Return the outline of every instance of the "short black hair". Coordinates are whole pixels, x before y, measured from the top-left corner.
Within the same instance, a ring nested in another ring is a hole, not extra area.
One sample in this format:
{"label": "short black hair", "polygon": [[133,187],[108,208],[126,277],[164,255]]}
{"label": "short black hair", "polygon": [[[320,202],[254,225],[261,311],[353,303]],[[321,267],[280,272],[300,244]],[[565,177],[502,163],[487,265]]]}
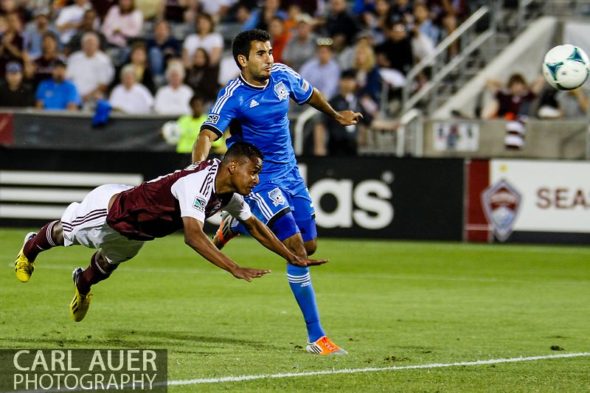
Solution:
{"label": "short black hair", "polygon": [[263,161],[263,155],[261,151],[255,146],[249,143],[243,142],[237,142],[232,144],[225,154],[223,160],[224,162],[228,162],[239,157],[255,158],[259,158]]}
{"label": "short black hair", "polygon": [[264,42],[270,41],[270,37],[269,33],[263,30],[257,29],[253,29],[239,33],[234,39],[232,43],[232,54],[237,65],[241,70],[241,67],[238,61],[238,55],[243,55],[248,58],[250,50],[251,44],[253,41],[257,41]]}

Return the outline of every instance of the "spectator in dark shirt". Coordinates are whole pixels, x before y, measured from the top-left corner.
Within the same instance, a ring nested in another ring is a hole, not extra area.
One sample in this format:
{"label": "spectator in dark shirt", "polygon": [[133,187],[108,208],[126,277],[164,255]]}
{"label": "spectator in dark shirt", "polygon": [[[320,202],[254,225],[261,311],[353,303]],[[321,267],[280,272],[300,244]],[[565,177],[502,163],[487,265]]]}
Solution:
{"label": "spectator in dark shirt", "polygon": [[22,24],[19,14],[15,12],[13,12],[6,15],[6,30],[0,35],[0,71],[3,77],[6,69],[6,65],[11,62],[23,63],[23,53],[24,41],[22,35],[21,36]]}
{"label": "spectator in dark shirt", "polygon": [[209,63],[209,57],[207,51],[202,48],[197,48],[193,57],[192,66],[188,69],[186,74],[185,83],[195,91],[200,93],[206,104],[214,101],[217,95],[220,86],[218,85],[219,66],[211,66]]}
{"label": "spectator in dark shirt", "polygon": [[53,65],[57,59],[64,61],[66,59],[58,52],[58,46],[59,44],[57,35],[49,30],[48,32],[44,33],[42,43],[42,52],[41,56],[34,60],[33,63],[34,74],[32,76],[34,88],[38,87],[39,83],[44,80],[52,77]]}
{"label": "spectator in dark shirt", "polygon": [[33,92],[31,87],[23,82],[23,72],[21,64],[15,62],[11,62],[7,64],[5,72],[6,78],[0,85],[0,107],[32,107],[34,104]]}
{"label": "spectator in dark shirt", "polygon": [[377,62],[380,67],[384,68],[397,70],[405,76],[414,64],[411,40],[408,35],[406,26],[402,21],[398,21],[391,24],[388,29],[387,39],[381,44],[376,47]]}
{"label": "spectator in dark shirt", "polygon": [[487,89],[494,95],[494,99],[485,106],[482,112],[482,118],[486,119],[503,118],[509,120],[513,120],[523,116],[528,116],[530,113],[531,105],[536,97],[542,90],[544,83],[542,75],[532,84],[529,86],[524,76],[518,73],[514,73],[509,78],[506,87],[503,87],[501,82],[494,80],[487,81]]}
{"label": "spectator in dark shirt", "polygon": [[181,52],[181,43],[176,38],[171,35],[169,23],[164,20],[160,20],[155,24],[153,37],[147,41],[147,48],[151,70],[156,77],[163,78],[167,63],[172,58],[180,57]]}
{"label": "spectator in dark shirt", "polygon": [[344,47],[352,44],[356,35],[360,30],[357,22],[351,13],[348,12],[346,0],[330,0],[330,10],[325,23],[325,28],[326,32],[334,41],[334,47]]}
{"label": "spectator in dark shirt", "polygon": [[129,61],[118,69],[111,85],[112,88],[121,83],[121,70],[127,65],[132,65],[135,72],[135,77],[136,81],[146,87],[150,92],[153,95],[157,89],[152,71],[151,71],[147,55],[145,43],[140,42],[136,42],[132,47],[129,57]]}
{"label": "spectator in dark shirt", "polygon": [[94,9],[87,9],[84,13],[77,32],[73,36],[68,43],[65,49],[65,54],[69,55],[82,49],[82,38],[85,33],[90,32],[94,32],[98,37],[100,50],[105,52],[107,45],[106,37],[96,28],[99,26],[97,14]]}

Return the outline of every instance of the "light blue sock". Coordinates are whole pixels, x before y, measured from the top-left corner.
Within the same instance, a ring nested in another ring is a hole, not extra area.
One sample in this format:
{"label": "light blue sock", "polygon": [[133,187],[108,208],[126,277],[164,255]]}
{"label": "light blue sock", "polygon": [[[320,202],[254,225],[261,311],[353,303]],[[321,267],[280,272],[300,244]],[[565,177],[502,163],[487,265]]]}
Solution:
{"label": "light blue sock", "polygon": [[320,321],[318,308],[316,303],[315,294],[312,284],[308,267],[301,267],[287,264],[287,276],[289,283],[291,289],[303,314],[307,328],[309,342],[313,342],[325,335],[325,333],[321,325]]}

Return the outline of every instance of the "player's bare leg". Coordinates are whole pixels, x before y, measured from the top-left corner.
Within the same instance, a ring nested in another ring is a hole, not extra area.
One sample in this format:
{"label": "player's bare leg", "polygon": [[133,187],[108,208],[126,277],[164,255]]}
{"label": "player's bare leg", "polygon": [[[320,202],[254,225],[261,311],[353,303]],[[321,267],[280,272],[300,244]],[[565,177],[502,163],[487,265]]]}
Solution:
{"label": "player's bare leg", "polygon": [[[287,265],[287,277],[292,291],[304,316],[308,331],[309,341],[306,347],[306,351],[313,354],[324,355],[344,355],[348,353],[341,348],[326,336],[321,325],[314,292],[308,267],[302,267]],[[313,253],[317,246],[315,239],[304,243],[300,233],[297,233],[282,242],[293,252],[302,257],[306,257],[308,252]]]}
{"label": "player's bare leg", "polygon": [[70,311],[72,319],[77,322],[83,320],[89,308],[92,297],[91,286],[99,282],[108,278],[118,265],[109,263],[107,259],[98,250],[92,257],[89,266],[85,269],[77,268],[73,271],[72,276],[75,287],[75,294],[70,304]]}
{"label": "player's bare leg", "polygon": [[56,246],[64,246],[63,232],[61,222],[57,220],[48,223],[40,229],[37,233],[33,232],[28,233],[25,237],[23,245],[17,256],[15,263],[15,273],[18,280],[24,283],[28,282],[35,269],[35,260],[39,253],[47,250]]}

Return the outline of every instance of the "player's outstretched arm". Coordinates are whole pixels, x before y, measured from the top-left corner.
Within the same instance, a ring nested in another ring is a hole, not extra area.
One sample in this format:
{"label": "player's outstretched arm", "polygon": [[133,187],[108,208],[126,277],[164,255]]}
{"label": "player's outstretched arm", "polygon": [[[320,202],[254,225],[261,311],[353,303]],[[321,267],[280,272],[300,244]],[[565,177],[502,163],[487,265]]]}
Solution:
{"label": "player's outstretched arm", "polygon": [[329,262],[325,259],[319,260],[308,259],[300,257],[290,251],[274,234],[269,228],[254,216],[243,222],[243,223],[251,235],[259,242],[268,249],[274,252],[287,260],[288,263],[299,266],[312,266],[319,265]]}
{"label": "player's outstretched arm", "polygon": [[183,217],[184,230],[185,236],[185,243],[210,262],[218,267],[231,273],[236,278],[245,280],[249,282],[270,272],[270,270],[249,268],[241,267],[217,249],[202,230],[203,223],[191,217]]}
{"label": "player's outstretched arm", "polygon": [[193,146],[192,157],[192,162],[198,162],[206,160],[209,154],[212,142],[218,139],[218,136],[212,131],[205,128],[200,131],[198,138]]}
{"label": "player's outstretched arm", "polygon": [[340,111],[336,111],[329,103],[321,93],[315,88],[314,88],[311,99],[309,100],[309,104],[313,107],[338,121],[343,126],[353,125],[357,124],[359,120],[363,118],[362,114],[358,112],[354,112],[350,110]]}

